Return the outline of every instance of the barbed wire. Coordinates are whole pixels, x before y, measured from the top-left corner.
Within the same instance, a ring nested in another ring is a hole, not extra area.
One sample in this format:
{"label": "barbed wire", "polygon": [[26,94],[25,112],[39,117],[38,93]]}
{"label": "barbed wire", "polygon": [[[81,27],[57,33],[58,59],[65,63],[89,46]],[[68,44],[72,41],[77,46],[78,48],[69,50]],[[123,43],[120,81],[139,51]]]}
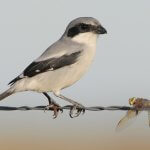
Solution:
{"label": "barbed wire", "polygon": [[68,105],[61,107],[58,108],[46,106],[37,106],[33,107],[25,106],[18,107],[4,106],[0,106],[0,111],[17,111],[17,110],[21,111],[38,110],[49,111],[49,110],[54,112],[53,117],[53,119],[57,118],[58,114],[59,111],[63,112],[64,109],[69,110],[70,110],[69,115],[71,118],[78,117],[82,112],[84,115],[85,111],[101,111],[105,110],[110,111],[118,111],[116,110],[125,111],[136,112],[136,114],[137,116],[139,111],[148,110],[146,111],[150,112],[150,107],[149,103],[150,101],[145,100],[141,99],[136,99],[136,102],[141,102],[139,103],[141,104],[143,105],[138,105],[140,104],[138,103],[135,105],[131,105],[134,107],[124,106],[110,106],[106,107],[100,106],[87,107],[81,108],[76,108],[78,107],[75,108],[76,112],[75,114],[74,111],[74,107],[72,105]]}
{"label": "barbed wire", "polygon": [[[106,107],[100,106],[95,106],[91,107],[85,107],[85,110],[90,111],[102,111],[104,110],[113,111],[117,110],[115,111],[119,110],[123,111],[132,110],[137,110],[137,108],[126,106],[110,106]],[[47,106],[37,106],[33,107],[25,106],[16,107],[6,106],[0,106],[0,111],[13,111],[17,110],[22,111],[37,110],[42,110],[44,111],[46,107]],[[68,110],[72,109],[72,105],[67,105],[60,108],[63,110]],[[150,110],[150,106],[149,108],[143,108],[139,110]],[[53,108],[49,108],[48,111],[50,110],[51,111],[55,110]]]}

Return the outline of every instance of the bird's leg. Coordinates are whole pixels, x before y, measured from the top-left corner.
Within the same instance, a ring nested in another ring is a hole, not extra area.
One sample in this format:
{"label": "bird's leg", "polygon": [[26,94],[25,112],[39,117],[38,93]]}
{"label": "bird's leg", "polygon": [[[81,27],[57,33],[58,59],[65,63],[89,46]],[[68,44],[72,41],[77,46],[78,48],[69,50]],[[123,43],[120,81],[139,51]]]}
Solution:
{"label": "bird's leg", "polygon": [[50,105],[46,106],[45,110],[53,109],[54,111],[54,115],[53,115],[55,119],[58,115],[59,110],[62,112],[63,111],[59,105],[60,104],[58,104],[45,92],[42,93],[47,97],[49,104]]}
{"label": "bird's leg", "polygon": [[[72,103],[70,104],[74,104],[73,105],[70,111],[70,116],[71,118],[78,117],[81,113],[82,111],[84,115],[85,109],[85,107],[81,104],[75,101],[64,96],[60,94],[55,94],[54,92],[55,96],[56,96],[66,101]],[[74,113],[74,110],[77,110],[77,113],[74,115],[73,111]]]}

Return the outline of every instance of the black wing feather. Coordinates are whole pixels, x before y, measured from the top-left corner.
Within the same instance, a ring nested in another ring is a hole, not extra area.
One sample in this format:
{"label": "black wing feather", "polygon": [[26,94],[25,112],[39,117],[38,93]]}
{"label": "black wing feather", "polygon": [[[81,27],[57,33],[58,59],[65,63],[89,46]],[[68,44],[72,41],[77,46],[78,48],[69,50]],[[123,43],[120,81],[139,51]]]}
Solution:
{"label": "black wing feather", "polygon": [[[68,55],[64,55],[58,58],[52,58],[42,61],[37,62],[33,62],[24,70],[23,74],[24,78],[25,76],[30,77],[32,77],[41,73],[43,73],[49,71],[53,71],[66,66],[73,64],[77,61],[78,56],[80,55],[81,51],[79,51]],[[19,75],[18,77],[17,77],[8,84],[13,84],[19,80],[22,79]]]}

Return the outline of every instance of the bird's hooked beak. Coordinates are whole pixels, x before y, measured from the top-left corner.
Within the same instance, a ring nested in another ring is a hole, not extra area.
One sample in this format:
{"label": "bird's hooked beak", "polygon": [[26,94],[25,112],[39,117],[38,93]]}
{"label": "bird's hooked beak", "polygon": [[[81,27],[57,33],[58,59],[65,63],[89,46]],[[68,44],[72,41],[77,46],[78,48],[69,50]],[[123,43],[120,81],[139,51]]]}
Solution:
{"label": "bird's hooked beak", "polygon": [[97,27],[96,32],[98,34],[107,34],[107,30],[102,26],[101,25]]}

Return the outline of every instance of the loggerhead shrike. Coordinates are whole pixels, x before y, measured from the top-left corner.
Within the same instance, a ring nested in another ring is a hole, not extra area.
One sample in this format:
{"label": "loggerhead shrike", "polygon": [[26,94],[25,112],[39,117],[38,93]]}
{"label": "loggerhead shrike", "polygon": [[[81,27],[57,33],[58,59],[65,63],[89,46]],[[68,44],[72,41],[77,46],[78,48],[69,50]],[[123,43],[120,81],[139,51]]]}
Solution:
{"label": "loggerhead shrike", "polygon": [[[88,69],[94,57],[96,49],[96,45],[97,39],[99,35],[107,33],[106,29],[103,27],[97,19],[90,17],[80,17],[70,22],[61,38],[49,47],[46,50],[43,54],[32,62],[19,76],[12,80],[9,84],[10,88],[0,95],[0,101],[7,97],[15,93],[25,91],[35,91],[44,94],[47,98],[49,102],[48,106],[53,108],[55,117],[57,117],[57,113],[60,107],[46,92],[52,92],[55,96],[72,103],[73,107],[72,108],[78,110],[78,115],[84,110],[84,106],[60,94],[61,90],[70,86],[79,80],[85,73]],[[70,111],[70,116],[72,116],[73,111]]]}

